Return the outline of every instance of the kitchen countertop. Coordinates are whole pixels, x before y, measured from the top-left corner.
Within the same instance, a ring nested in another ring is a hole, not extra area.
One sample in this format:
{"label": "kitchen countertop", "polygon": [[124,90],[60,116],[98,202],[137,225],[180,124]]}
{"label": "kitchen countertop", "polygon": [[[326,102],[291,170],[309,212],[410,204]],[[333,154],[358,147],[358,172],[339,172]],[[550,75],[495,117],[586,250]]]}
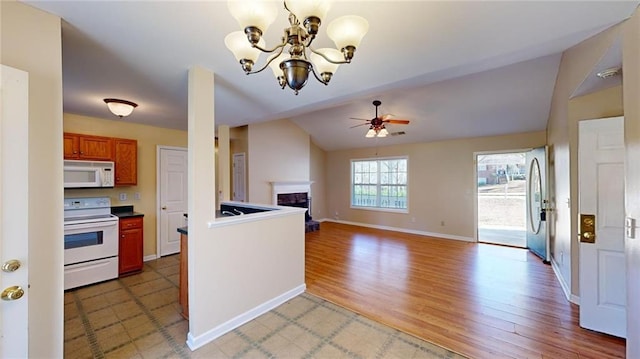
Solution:
{"label": "kitchen countertop", "polygon": [[111,209],[111,214],[115,215],[120,218],[141,217],[145,216],[143,215],[145,214],[139,212],[135,212],[133,208],[133,205],[126,205],[124,206],[112,206]]}

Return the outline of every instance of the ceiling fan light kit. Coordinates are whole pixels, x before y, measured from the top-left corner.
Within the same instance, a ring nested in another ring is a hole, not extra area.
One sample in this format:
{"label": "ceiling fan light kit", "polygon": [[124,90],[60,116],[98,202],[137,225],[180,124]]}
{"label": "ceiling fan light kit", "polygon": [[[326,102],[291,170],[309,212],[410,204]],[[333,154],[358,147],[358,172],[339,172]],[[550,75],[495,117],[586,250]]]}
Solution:
{"label": "ceiling fan light kit", "polygon": [[[267,1],[256,1],[228,0],[229,11],[243,30],[229,34],[225,39],[225,44],[239,62],[247,75],[261,72],[270,66],[281,88],[288,86],[297,94],[306,85],[310,72],[321,83],[327,86],[340,64],[350,63],[359,44],[368,30],[368,22],[364,18],[353,15],[343,16],[332,21],[327,28],[327,34],[334,42],[337,48],[323,48],[315,49],[311,46],[330,7],[330,0],[284,0],[284,8],[288,13],[289,27],[285,28],[281,43],[271,49],[266,49],[262,36],[277,17],[277,6],[275,2]],[[256,70],[253,69],[261,52],[270,54],[265,65]],[[283,53],[288,45],[288,54]],[[239,41],[242,36],[246,41]]]}
{"label": "ceiling fan light kit", "polygon": [[107,105],[108,109],[115,115],[121,118],[129,116],[138,105],[135,103],[130,101],[112,98],[107,98],[103,100]]}
{"label": "ceiling fan light kit", "polygon": [[[387,137],[389,133],[385,125],[386,123],[399,124],[409,124],[410,120],[395,119],[389,118],[392,116],[388,114],[380,116],[378,114],[378,108],[381,104],[381,101],[377,100],[373,100],[373,104],[376,108],[375,117],[369,120],[365,123],[360,125],[352,126],[352,128],[357,127],[364,125],[370,125],[368,130],[365,135],[366,138],[383,137]],[[352,119],[358,119],[357,117]]]}

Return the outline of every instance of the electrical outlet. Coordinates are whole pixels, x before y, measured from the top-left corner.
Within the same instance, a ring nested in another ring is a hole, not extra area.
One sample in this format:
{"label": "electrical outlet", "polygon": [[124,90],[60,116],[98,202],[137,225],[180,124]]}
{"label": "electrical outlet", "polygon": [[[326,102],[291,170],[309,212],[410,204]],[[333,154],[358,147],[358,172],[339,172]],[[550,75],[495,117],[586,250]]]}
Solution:
{"label": "electrical outlet", "polygon": [[119,200],[122,201],[126,201],[127,199],[127,194],[125,193],[120,193],[119,196]]}
{"label": "electrical outlet", "polygon": [[411,217],[411,222],[413,223],[417,222],[416,221],[415,217]]}
{"label": "electrical outlet", "polygon": [[136,200],[140,200],[141,198],[141,196],[139,192],[135,192],[134,195],[134,199]]}
{"label": "electrical outlet", "polygon": [[337,211],[335,211],[335,215],[334,218],[337,219],[339,218],[339,212]]}

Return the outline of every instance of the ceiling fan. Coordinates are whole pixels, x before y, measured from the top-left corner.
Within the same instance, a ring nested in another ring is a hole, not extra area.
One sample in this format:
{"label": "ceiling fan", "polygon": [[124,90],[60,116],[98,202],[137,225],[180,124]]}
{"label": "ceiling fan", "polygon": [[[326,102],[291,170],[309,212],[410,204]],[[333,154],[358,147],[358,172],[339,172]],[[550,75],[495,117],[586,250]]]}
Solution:
{"label": "ceiling fan", "polygon": [[367,125],[369,125],[369,129],[365,136],[365,137],[369,138],[376,137],[385,137],[389,134],[386,128],[385,129],[385,124],[409,124],[410,120],[398,119],[393,119],[391,114],[387,114],[379,116],[378,113],[378,108],[381,104],[381,101],[375,100],[372,102],[376,109],[376,114],[374,118],[369,120],[365,119],[357,118],[350,118],[353,119],[367,121],[362,124],[350,127],[351,128]]}

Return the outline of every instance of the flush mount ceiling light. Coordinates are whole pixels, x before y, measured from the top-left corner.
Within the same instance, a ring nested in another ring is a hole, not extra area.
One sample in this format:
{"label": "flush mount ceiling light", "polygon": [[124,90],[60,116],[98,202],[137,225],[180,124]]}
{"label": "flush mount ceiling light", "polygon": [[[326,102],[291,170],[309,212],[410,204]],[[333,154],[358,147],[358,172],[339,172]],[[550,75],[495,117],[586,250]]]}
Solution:
{"label": "flush mount ceiling light", "polygon": [[103,100],[107,105],[110,111],[115,115],[121,118],[128,116],[132,113],[133,109],[139,106],[135,103],[130,101],[112,98],[108,98]]}
{"label": "flush mount ceiling light", "polygon": [[[328,48],[313,49],[311,45],[318,33],[321,22],[325,17],[330,7],[330,0],[284,0],[284,8],[288,13],[289,27],[285,28],[281,43],[271,49],[266,49],[262,35],[277,17],[277,4],[271,1],[256,1],[228,0],[228,8],[232,15],[238,22],[243,30],[231,33],[225,39],[225,44],[240,63],[246,74],[256,74],[270,66],[281,88],[288,86],[297,94],[306,85],[310,71],[318,81],[327,85],[340,64],[350,63],[358,46],[368,30],[368,22],[362,17],[350,15],[335,19],[327,26],[327,34],[334,42],[338,49]],[[264,65],[254,72],[253,68],[261,52],[271,54]],[[288,52],[283,52],[288,45]]]}

